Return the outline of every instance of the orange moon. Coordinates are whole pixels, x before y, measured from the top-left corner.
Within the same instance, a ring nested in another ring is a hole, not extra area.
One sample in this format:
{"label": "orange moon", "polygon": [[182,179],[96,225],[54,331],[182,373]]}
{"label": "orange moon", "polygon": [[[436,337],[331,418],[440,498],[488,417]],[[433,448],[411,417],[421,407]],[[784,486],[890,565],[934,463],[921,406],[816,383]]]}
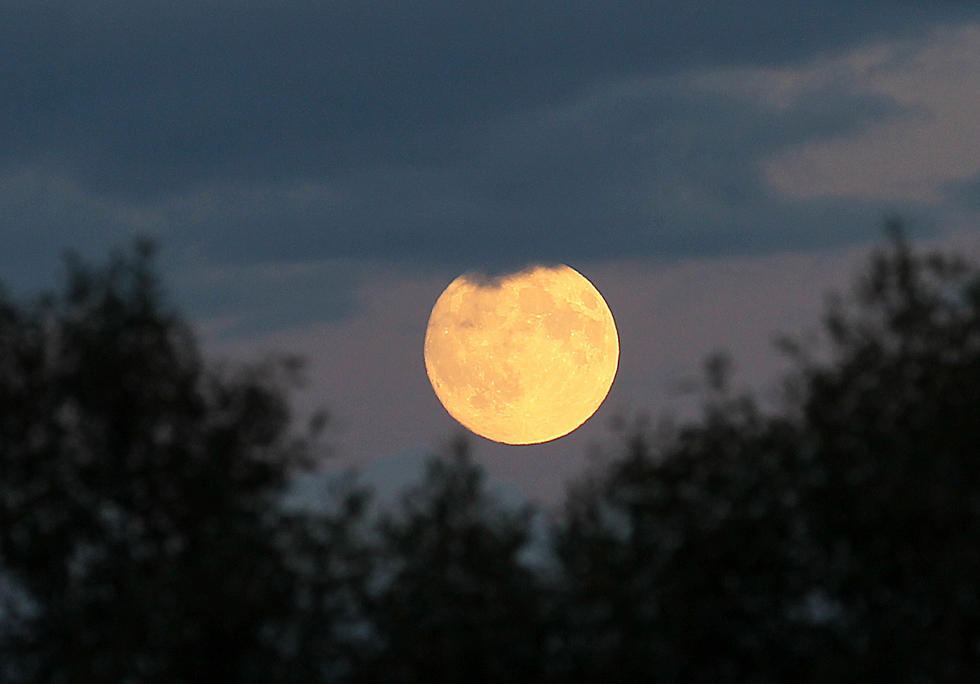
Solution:
{"label": "orange moon", "polygon": [[547,442],[568,434],[589,419],[604,401],[616,376],[619,359],[619,340],[615,321],[603,297],[588,279],[566,265],[551,267],[540,266],[489,281],[465,274],[452,281],[435,303],[429,319],[424,342],[424,357],[427,374],[437,397],[451,416],[471,431],[492,441],[515,445]]}

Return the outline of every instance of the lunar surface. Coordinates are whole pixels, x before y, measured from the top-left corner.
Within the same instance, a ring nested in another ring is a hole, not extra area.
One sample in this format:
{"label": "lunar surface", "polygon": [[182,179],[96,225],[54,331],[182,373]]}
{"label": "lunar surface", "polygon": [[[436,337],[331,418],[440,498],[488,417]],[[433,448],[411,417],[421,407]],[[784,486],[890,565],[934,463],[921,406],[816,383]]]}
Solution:
{"label": "lunar surface", "polygon": [[453,280],[437,300],[430,315],[424,343],[425,366],[436,395],[451,416],[474,433],[494,441],[509,444],[535,444],[565,436],[590,418],[607,396],[617,372],[619,357],[619,339],[614,319],[604,299],[590,281],[569,266],[554,267],[535,267],[523,272],[491,280],[465,275]]}

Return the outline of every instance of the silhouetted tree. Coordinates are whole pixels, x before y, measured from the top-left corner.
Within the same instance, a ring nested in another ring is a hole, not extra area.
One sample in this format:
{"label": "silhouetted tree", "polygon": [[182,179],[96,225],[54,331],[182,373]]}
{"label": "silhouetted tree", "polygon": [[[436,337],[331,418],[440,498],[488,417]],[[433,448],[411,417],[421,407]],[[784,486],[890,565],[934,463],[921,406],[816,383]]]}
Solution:
{"label": "silhouetted tree", "polygon": [[[107,682],[292,681],[283,675],[292,650],[298,653],[297,616],[311,609],[310,584],[298,569],[343,539],[343,532],[320,524],[321,539],[302,533],[301,522],[280,514],[278,499],[290,473],[311,463],[317,431],[293,432],[285,392],[295,373],[295,364],[275,362],[232,370],[204,363],[189,327],[166,305],[153,270],[150,246],[142,243],[129,253],[118,254],[103,268],[91,268],[72,258],[65,291],[25,306],[0,296],[0,564],[28,604],[17,614],[6,613],[5,675],[37,682]],[[358,514],[356,496],[345,516]]]}
{"label": "silhouetted tree", "polygon": [[703,417],[654,442],[637,432],[623,456],[571,493],[555,541],[563,576],[562,621],[555,664],[574,681],[751,682],[822,681],[980,682],[980,450],[980,281],[975,270],[955,258],[914,254],[893,225],[890,246],[874,255],[853,298],[832,304],[824,321],[830,348],[823,359],[799,343],[783,341],[796,358],[795,400],[777,413],[763,414],[749,399],[724,393],[720,384]]}
{"label": "silhouetted tree", "polygon": [[817,362],[797,348],[805,393],[798,407],[806,430],[803,443],[820,469],[805,493],[809,524],[824,554],[825,591],[836,612],[846,654],[839,672],[854,682],[877,677],[887,681],[942,682],[980,681],[980,479],[980,273],[961,259],[935,254],[915,254],[894,223],[889,248],[876,253],[849,301],[839,300],[828,310],[826,325],[832,353],[830,362]]}
{"label": "silhouetted tree", "polygon": [[454,442],[450,460],[431,459],[422,484],[405,492],[400,505],[383,517],[379,526],[383,574],[378,578],[380,587],[371,611],[380,649],[372,667],[364,672],[366,681],[402,682],[477,682],[536,681],[542,658],[542,633],[539,609],[539,583],[520,557],[529,541],[529,510],[509,510],[496,501],[484,488],[482,472],[470,459],[465,441]]}
{"label": "silhouetted tree", "polygon": [[655,434],[631,431],[620,455],[572,489],[552,529],[552,564],[527,564],[533,510],[506,507],[490,495],[464,441],[454,442],[448,459],[429,462],[423,481],[376,521],[367,515],[368,494],[356,486],[339,487],[322,513],[287,508],[280,499],[285,485],[316,454],[316,431],[293,431],[286,396],[296,365],[279,362],[229,370],[204,362],[186,324],[163,302],[145,246],[115,258],[102,270],[71,262],[65,291],[27,306],[0,295],[0,681],[15,682],[617,682],[980,682],[980,290],[979,271],[959,259],[914,253],[895,226],[889,244],[873,256],[852,297],[835,299],[825,316],[826,345],[816,350],[787,338],[780,345],[795,359],[787,404],[769,412],[729,388],[729,366],[720,356],[708,362],[708,397],[702,417]]}
{"label": "silhouetted tree", "polygon": [[563,573],[563,614],[560,647],[554,659],[566,680],[590,682],[633,682],[652,678],[662,682],[799,681],[806,662],[801,646],[818,637],[803,613],[811,586],[810,554],[797,486],[801,470],[794,452],[796,429],[782,420],[767,420],[745,397],[724,397],[713,403],[703,422],[682,428],[657,444],[636,433],[631,439],[625,455],[570,494],[560,528],[556,531],[556,551]]}
{"label": "silhouetted tree", "polygon": [[277,641],[283,646],[278,672],[271,682],[357,682],[362,671],[376,651],[376,640],[369,612],[371,582],[377,572],[376,548],[370,543],[372,521],[368,515],[369,492],[352,481],[338,481],[326,493],[330,510],[323,512],[301,511],[283,516],[277,535],[282,551],[293,574],[296,609],[282,621]]}

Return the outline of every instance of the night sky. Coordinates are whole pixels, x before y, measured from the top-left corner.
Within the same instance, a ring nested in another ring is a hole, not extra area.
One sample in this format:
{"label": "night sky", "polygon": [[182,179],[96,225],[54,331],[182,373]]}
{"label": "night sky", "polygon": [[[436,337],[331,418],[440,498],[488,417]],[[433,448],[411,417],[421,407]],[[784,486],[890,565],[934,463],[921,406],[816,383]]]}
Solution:
{"label": "night sky", "polygon": [[884,217],[902,215],[921,242],[978,251],[980,236],[980,7],[977,3],[903,0],[692,2],[277,2],[4,0],[0,10],[0,279],[18,295],[56,284],[66,248],[97,259],[136,235],[153,236],[160,248],[161,269],[173,300],[196,325],[209,355],[249,360],[271,349],[302,354],[309,361],[308,386],[296,399],[299,413],[319,403],[331,413],[335,463],[391,468],[447,441],[458,427],[440,407],[425,377],[421,346],[429,310],[444,286],[463,270],[499,272],[533,263],[566,262],[590,278],[605,296],[619,324],[622,354],[618,378],[604,407],[582,430],[546,446],[504,447],[473,437],[476,455],[494,477],[539,500],[554,501],[565,479],[585,467],[592,443],[611,445],[613,420],[683,410],[705,354],[729,349],[736,364],[735,381],[768,395],[781,363],[770,343],[774,331],[803,333],[817,326],[823,292],[845,288],[868,248],[881,240]]}

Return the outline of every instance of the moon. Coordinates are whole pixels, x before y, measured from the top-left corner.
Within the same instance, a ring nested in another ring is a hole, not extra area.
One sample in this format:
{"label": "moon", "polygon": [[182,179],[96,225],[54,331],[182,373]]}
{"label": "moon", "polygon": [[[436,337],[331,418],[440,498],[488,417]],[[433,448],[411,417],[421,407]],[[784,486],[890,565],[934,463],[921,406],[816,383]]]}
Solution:
{"label": "moon", "polygon": [[436,395],[449,414],[469,430],[492,441],[514,445],[543,443],[562,437],[586,422],[605,400],[615,378],[619,361],[619,340],[614,318],[602,295],[588,279],[567,265],[551,267],[538,266],[499,278],[487,279],[465,274],[452,281],[435,302],[427,326],[424,345],[425,368]]}

